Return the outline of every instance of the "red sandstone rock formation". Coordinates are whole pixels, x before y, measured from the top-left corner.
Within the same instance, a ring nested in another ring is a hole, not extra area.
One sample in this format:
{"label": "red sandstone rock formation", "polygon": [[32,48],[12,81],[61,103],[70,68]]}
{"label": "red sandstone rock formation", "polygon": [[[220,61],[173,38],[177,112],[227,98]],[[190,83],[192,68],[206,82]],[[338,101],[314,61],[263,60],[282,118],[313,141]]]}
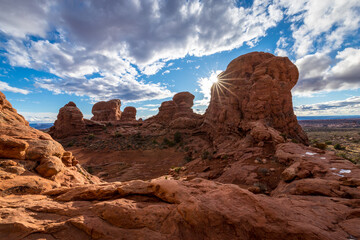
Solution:
{"label": "red sandstone rock formation", "polygon": [[192,109],[193,103],[194,95],[188,92],[182,92],[175,94],[172,101],[167,101],[162,103],[159,109],[159,113],[156,115],[144,121],[149,123],[152,122],[163,124],[168,126],[171,128],[178,128],[180,129],[193,128],[197,126],[201,117],[201,115],[194,113]]}
{"label": "red sandstone rock formation", "polygon": [[27,122],[16,111],[6,99],[4,95],[0,92],[0,193],[5,194],[11,194],[38,193],[44,190],[61,186],[59,185],[69,186],[80,183],[88,183],[92,181],[99,182],[99,180],[86,173],[77,163],[76,159],[70,158],[71,167],[67,167],[62,163],[68,154],[59,143],[53,140],[48,134],[29,127]]}
{"label": "red sandstone rock formation", "polygon": [[[182,176],[189,181],[175,180],[168,176],[148,181],[136,181],[82,185],[74,187],[60,187],[56,179],[76,161],[70,153],[66,153],[47,135],[28,127],[26,123],[4,99],[0,99],[3,104],[0,109],[7,109],[0,117],[0,143],[1,157],[14,159],[0,161],[0,188],[4,197],[0,197],[0,238],[15,239],[111,239],[161,239],[352,239],[360,238],[359,224],[360,170],[357,166],[328,152],[297,144],[283,138],[280,133],[286,134],[294,139],[305,142],[301,129],[293,119],[293,112],[288,109],[291,104],[290,90],[297,77],[287,59],[263,53],[254,53],[243,56],[248,59],[245,63],[241,57],[229,65],[227,74],[242,79],[233,86],[227,86],[227,93],[213,94],[203,127],[207,131],[199,131],[188,141],[198,145],[198,150],[205,151],[211,144],[212,159],[198,158],[183,167],[189,175]],[[186,92],[161,105],[159,114],[151,120],[170,128],[174,121],[197,118],[191,110],[193,98]],[[35,162],[36,171],[46,176],[54,175],[55,181],[33,176],[24,184],[23,173],[28,171],[23,167]],[[275,102],[288,101],[284,110],[277,108]],[[73,175],[71,181],[81,183],[80,175]],[[42,195],[37,194],[43,189],[52,189]],[[194,175],[215,180],[194,179]],[[19,128],[27,133],[24,139]],[[8,127],[9,118],[15,123]],[[11,193],[30,195],[24,196],[15,196]],[[281,94],[278,90],[288,91]],[[257,195],[250,192],[266,194]],[[252,94],[263,93],[258,96]]]}
{"label": "red sandstone rock formation", "polygon": [[4,224],[0,232],[0,238],[5,239],[117,239],[151,239],[249,239],[302,239],[306,240],[315,239],[320,240],[355,239],[360,236],[358,210],[349,206],[355,201],[349,199],[327,198],[316,196],[301,197],[285,196],[278,198],[273,198],[263,195],[256,195],[235,185],[223,184],[201,179],[195,179],[191,181],[181,181],[161,179],[157,179],[149,182],[136,180],[129,182],[53,189],[44,194],[48,195],[11,196],[0,198],[0,213],[2,217],[0,225]]}
{"label": "red sandstone rock formation", "polygon": [[83,134],[88,132],[87,131],[85,121],[84,121],[82,112],[79,110],[74,102],[70,102],[67,104],[59,110],[59,113],[53,127],[51,128],[50,132],[53,137],[58,138],[62,138],[70,136],[75,136]]}
{"label": "red sandstone rock formation", "polygon": [[91,119],[91,120],[98,121],[115,121],[120,120],[121,116],[121,110],[120,112],[121,103],[120,99],[114,99],[106,102],[102,101],[97,103],[93,105],[92,112],[93,116],[94,115]]}
{"label": "red sandstone rock formation", "polygon": [[[286,57],[277,57],[269,53],[257,52],[246,54],[235,59],[228,65],[227,69],[218,76],[219,82],[214,84],[211,90],[211,101],[205,115],[205,124],[210,125],[210,132],[220,135],[227,133],[234,133],[244,131],[248,131],[256,128],[254,133],[260,140],[269,140],[271,136],[262,130],[271,128],[276,130],[285,135],[305,144],[308,143],[307,137],[299,125],[293,111],[291,91],[298,79],[298,71],[295,65]],[[267,136],[259,136],[264,133]]]}
{"label": "red sandstone rock formation", "polygon": [[126,107],[122,113],[121,117],[121,121],[136,121],[136,113],[137,111],[135,107],[127,106],[129,107]]}

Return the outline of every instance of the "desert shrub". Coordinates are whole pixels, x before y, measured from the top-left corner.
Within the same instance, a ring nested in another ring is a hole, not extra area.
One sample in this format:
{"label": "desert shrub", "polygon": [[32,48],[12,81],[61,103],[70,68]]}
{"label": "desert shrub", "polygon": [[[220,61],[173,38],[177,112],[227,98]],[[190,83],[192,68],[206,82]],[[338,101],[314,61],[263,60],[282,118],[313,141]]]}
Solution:
{"label": "desert shrub", "polygon": [[180,172],[182,168],[180,167],[174,167],[173,170],[177,173],[179,173]]}
{"label": "desert shrub", "polygon": [[87,172],[91,174],[93,174],[93,168],[90,166],[87,167]]}
{"label": "desert shrub", "polygon": [[107,126],[105,125],[101,128],[105,131],[107,130]]}
{"label": "desert shrub", "polygon": [[210,152],[206,151],[202,153],[201,157],[203,160],[208,159],[209,153]]}
{"label": "desert shrub", "polygon": [[167,146],[171,147],[175,146],[175,142],[168,140],[170,139],[164,138],[163,140],[163,144]]}
{"label": "desert shrub", "polygon": [[291,142],[295,143],[299,143],[298,140],[294,139],[291,139]]}
{"label": "desert shrub", "polygon": [[177,131],[176,133],[175,131],[174,138],[174,142],[176,143],[180,143],[182,139],[181,133]]}
{"label": "desert shrub", "polygon": [[204,161],[206,159],[211,160],[213,157],[213,155],[207,151],[206,151],[202,153],[201,157]]}
{"label": "desert shrub", "polygon": [[345,146],[342,146],[342,145],[338,143],[334,145],[334,149],[339,150],[345,150]]}
{"label": "desert shrub", "polygon": [[330,145],[332,145],[332,141],[327,140],[326,142],[325,140],[325,144]]}
{"label": "desert shrub", "polygon": [[122,134],[118,132],[115,132],[114,135],[115,138],[118,138],[122,136]]}
{"label": "desert shrub", "polygon": [[327,144],[323,143],[316,143],[315,142],[314,147],[318,148],[322,150],[325,150],[327,148]]}
{"label": "desert shrub", "polygon": [[75,145],[75,140],[70,141],[66,146],[68,147],[71,147]]}
{"label": "desert shrub", "polygon": [[268,188],[266,183],[259,182],[255,182],[254,185],[255,187],[259,187],[259,188],[261,192],[265,192],[269,189]]}
{"label": "desert shrub", "polygon": [[283,140],[287,140],[287,135],[288,134],[284,133],[279,134],[285,139]]}
{"label": "desert shrub", "polygon": [[269,172],[270,171],[266,168],[260,168],[258,169],[258,173],[259,173],[263,175],[267,175]]}
{"label": "desert shrub", "polygon": [[188,155],[184,157],[184,160],[187,162],[189,162],[193,160],[191,156]]}
{"label": "desert shrub", "polygon": [[158,144],[157,140],[153,140],[152,143],[154,144]]}
{"label": "desert shrub", "polygon": [[88,140],[93,140],[95,137],[95,135],[91,133],[91,134],[88,135]]}
{"label": "desert shrub", "polygon": [[142,137],[140,133],[139,132],[135,134],[134,137],[136,139],[141,139]]}

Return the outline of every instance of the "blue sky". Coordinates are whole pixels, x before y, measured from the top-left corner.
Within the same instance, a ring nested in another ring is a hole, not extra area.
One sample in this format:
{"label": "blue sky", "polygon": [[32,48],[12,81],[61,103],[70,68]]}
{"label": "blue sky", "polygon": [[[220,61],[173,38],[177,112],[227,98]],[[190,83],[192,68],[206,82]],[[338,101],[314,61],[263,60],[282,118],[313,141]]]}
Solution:
{"label": "blue sky", "polygon": [[265,51],[281,56],[288,56],[299,68],[300,76],[297,86],[292,90],[295,113],[300,116],[329,115],[360,115],[360,42],[359,37],[360,15],[360,2],[356,0],[307,0],[287,1],[283,0],[245,1],[226,0],[222,1],[185,1],[143,0],[96,1],[0,0],[0,91],[4,92],[15,108],[30,122],[53,122],[59,109],[69,101],[74,101],[81,110],[86,118],[90,118],[92,105],[97,101],[118,98],[122,100],[122,109],[127,106],[135,106],[138,110],[137,116],[144,118],[156,114],[160,103],[170,99],[176,92],[189,91],[195,95],[194,111],[202,112],[206,109],[209,99],[209,88],[219,72],[225,69],[230,61],[240,55],[254,51]]}

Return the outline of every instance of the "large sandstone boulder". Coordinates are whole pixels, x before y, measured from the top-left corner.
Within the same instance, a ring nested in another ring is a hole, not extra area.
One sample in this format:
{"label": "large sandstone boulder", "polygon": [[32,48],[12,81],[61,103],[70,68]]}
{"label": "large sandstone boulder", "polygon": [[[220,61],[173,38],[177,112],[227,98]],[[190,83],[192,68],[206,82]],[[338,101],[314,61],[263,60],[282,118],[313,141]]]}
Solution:
{"label": "large sandstone boulder", "polygon": [[137,111],[135,107],[134,107],[129,106],[125,108],[121,115],[121,121],[135,121],[136,119],[136,113]]}
{"label": "large sandstone boulder", "polygon": [[64,138],[70,136],[74,136],[83,134],[87,132],[86,125],[84,121],[83,115],[79,108],[77,108],[76,104],[72,102],[70,102],[67,104],[59,110],[59,113],[53,127],[52,127],[50,131],[52,136],[55,138]]}
{"label": "large sandstone boulder", "polygon": [[104,100],[93,105],[92,112],[93,116],[94,115],[91,119],[91,120],[98,121],[116,121],[121,119],[121,110],[120,112],[121,103],[120,99],[115,99],[105,102]]}
{"label": "large sandstone boulder", "polygon": [[211,126],[209,131],[216,134],[232,133],[251,130],[250,122],[259,121],[267,127],[273,128],[278,131],[283,135],[295,139],[300,142],[307,144],[308,140],[306,135],[299,125],[293,111],[291,90],[295,85],[298,79],[299,74],[296,66],[286,57],[277,57],[269,53],[257,52],[246,54],[235,59],[228,65],[227,69],[218,76],[218,82],[213,85],[211,91],[211,100],[208,108],[205,114],[205,124]]}

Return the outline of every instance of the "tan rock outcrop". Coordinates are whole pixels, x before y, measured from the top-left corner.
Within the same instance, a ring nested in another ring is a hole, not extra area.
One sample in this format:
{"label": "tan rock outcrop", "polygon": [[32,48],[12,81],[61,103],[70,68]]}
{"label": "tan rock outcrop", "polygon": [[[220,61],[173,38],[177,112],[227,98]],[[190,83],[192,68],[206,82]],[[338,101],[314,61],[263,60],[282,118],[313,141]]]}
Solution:
{"label": "tan rock outcrop", "polygon": [[208,108],[205,114],[205,123],[210,126],[210,132],[214,131],[220,134],[237,132],[242,131],[249,131],[249,122],[259,121],[267,127],[273,128],[283,135],[285,135],[305,144],[308,143],[307,137],[299,125],[293,111],[291,90],[295,85],[298,79],[298,71],[295,65],[286,57],[277,57],[269,53],[257,52],[247,54],[243,55],[233,60],[227,67],[227,69],[218,76],[218,82],[213,85],[211,91],[211,100]]}
{"label": "tan rock outcrop", "polygon": [[92,112],[93,116],[94,115],[91,119],[91,120],[98,121],[116,121],[121,119],[121,110],[120,112],[121,103],[120,99],[115,99],[105,102],[104,100],[93,105]]}

